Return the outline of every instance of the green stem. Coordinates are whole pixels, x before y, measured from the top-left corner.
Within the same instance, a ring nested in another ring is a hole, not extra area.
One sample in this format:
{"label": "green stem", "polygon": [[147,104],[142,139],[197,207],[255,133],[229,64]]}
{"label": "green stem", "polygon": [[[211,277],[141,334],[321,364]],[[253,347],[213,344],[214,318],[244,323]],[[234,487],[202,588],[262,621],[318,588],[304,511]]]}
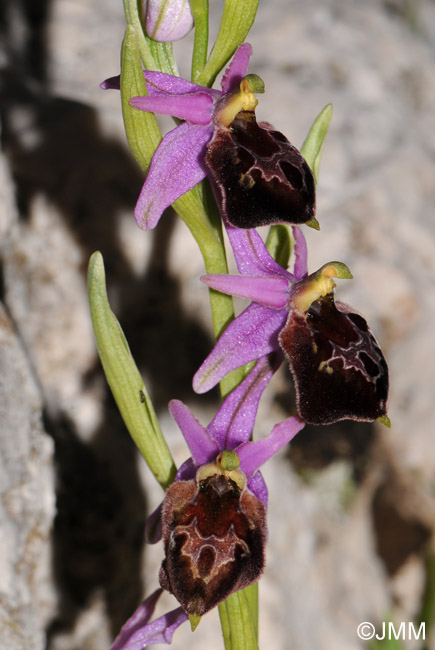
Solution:
{"label": "green stem", "polygon": [[[191,191],[178,199],[173,206],[188,227],[198,245],[204,261],[206,273],[211,274],[227,274],[228,270],[220,216],[214,203],[207,201],[207,211]],[[214,334],[217,340],[227,326],[234,318],[233,297],[210,289],[209,294]],[[220,384],[221,394],[223,398],[237,386],[244,379],[244,372],[243,367],[235,370],[224,378]],[[206,197],[208,191],[206,187],[204,191]]]}
{"label": "green stem", "polygon": [[253,617],[253,604],[250,600],[251,593],[259,586],[256,584],[241,591],[236,592],[219,605],[219,613],[224,640],[226,650],[258,650],[257,629],[257,625]]}
{"label": "green stem", "polygon": [[195,84],[207,61],[208,35],[209,30],[208,17],[209,9],[208,0],[190,0],[191,10],[194,18],[195,28],[194,42],[192,58],[191,79]]}

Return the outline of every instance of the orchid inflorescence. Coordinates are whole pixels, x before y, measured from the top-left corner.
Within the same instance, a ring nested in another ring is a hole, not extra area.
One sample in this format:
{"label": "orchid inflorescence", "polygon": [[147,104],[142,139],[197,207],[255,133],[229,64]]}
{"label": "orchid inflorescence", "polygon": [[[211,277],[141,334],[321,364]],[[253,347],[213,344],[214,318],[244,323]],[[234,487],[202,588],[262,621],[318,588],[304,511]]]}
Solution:
{"label": "orchid inflorescence", "polygon": [[[256,74],[248,74],[251,46],[243,41],[246,33],[240,33],[231,53],[220,33],[208,61],[204,57],[204,34],[197,2],[191,3],[196,32],[192,82],[168,71],[157,56],[154,69],[135,70],[136,79],[143,76],[146,94],[135,96],[127,61],[140,61],[137,55],[122,58],[127,69],[102,83],[102,88],[130,92],[130,116],[133,121],[137,112],[169,115],[177,119],[177,126],[163,137],[150,159],[149,169],[134,212],[138,225],[146,230],[156,227],[165,209],[188,193],[198,199],[194,187],[206,179],[210,182],[240,275],[207,272],[201,279],[211,290],[251,300],[249,306],[227,326],[193,378],[194,391],[204,394],[238,368],[240,372],[211,423],[205,428],[182,402],[174,400],[168,406],[188,445],[190,456],[176,472],[155,458],[169,458],[145,386],[138,391],[149,413],[145,433],[129,405],[137,405],[138,374],[124,341],[118,347],[122,360],[117,362],[113,339],[105,341],[98,314],[104,312],[114,337],[122,335],[100,287],[101,310],[96,304],[97,261],[90,264],[90,292],[94,326],[100,355],[110,384],[127,425],[155,475],[166,490],[164,500],[149,520],[146,533],[154,542],[162,538],[165,556],[159,574],[161,588],[148,597],[119,633],[112,650],[139,650],[153,643],[170,643],[175,629],[189,618],[193,630],[203,615],[235,593],[257,581],[263,570],[267,535],[266,519],[267,489],[259,467],[286,445],[307,424],[329,424],[345,419],[389,423],[387,413],[388,369],[380,348],[363,317],[334,298],[335,280],[353,278],[346,264],[330,261],[313,273],[308,273],[306,242],[300,225],[317,228],[315,185],[319,157],[327,127],[317,120],[304,146],[308,161],[284,136],[267,123],[255,121],[256,94],[264,92],[264,84]],[[155,52],[165,52],[166,60],[171,60],[167,44],[155,43],[182,37],[193,25],[188,2],[149,1],[145,16],[150,40],[132,8],[137,4],[127,2],[128,29],[137,31],[133,42],[145,62]],[[268,436],[252,441],[252,436],[260,397],[283,360],[288,360],[296,391],[296,414],[275,425]],[[150,623],[162,587],[174,595],[180,606]],[[209,88],[219,69],[235,53],[221,80],[221,91]],[[267,225],[276,247],[266,245],[255,228]],[[290,241],[294,260],[290,271],[283,251]],[[129,389],[123,388],[113,369],[124,372]],[[242,1],[251,11],[255,2]],[[206,269],[213,267],[205,256]],[[208,219],[204,202],[202,214]]]}

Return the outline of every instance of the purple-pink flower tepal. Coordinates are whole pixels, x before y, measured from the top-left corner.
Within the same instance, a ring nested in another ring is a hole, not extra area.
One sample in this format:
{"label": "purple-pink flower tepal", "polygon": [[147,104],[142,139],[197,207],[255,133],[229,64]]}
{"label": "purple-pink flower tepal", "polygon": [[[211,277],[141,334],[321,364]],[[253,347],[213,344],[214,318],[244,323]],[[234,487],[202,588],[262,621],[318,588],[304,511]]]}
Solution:
{"label": "purple-pink flower tepal", "polygon": [[[228,597],[231,593],[247,586],[258,579],[264,567],[264,550],[267,533],[266,523],[267,489],[259,468],[263,464],[291,440],[305,425],[299,417],[294,416],[275,426],[267,437],[254,441],[250,440],[261,395],[280,362],[277,354],[262,358],[247,377],[225,400],[212,421],[207,427],[202,426],[183,402],[175,400],[170,402],[169,408],[187,443],[192,456],[180,468],[173,483],[167,490],[161,511],[162,530],[165,555],[159,574],[161,586],[173,594],[182,606],[150,623],[151,611],[150,599],[146,600],[123,628],[111,650],[137,650],[155,642],[169,643],[175,628],[189,617],[199,617]],[[157,591],[154,595],[153,605],[158,596]]]}
{"label": "purple-pink flower tepal", "polygon": [[[267,123],[257,123],[254,110],[257,103],[254,93],[264,92],[264,83],[255,75],[246,75],[252,47],[245,43],[238,48],[221,82],[222,91],[205,87],[168,74],[152,71],[143,71],[149,96],[132,98],[129,104],[135,108],[159,114],[167,114],[185,121],[165,135],[154,155],[134,212],[137,223],[141,228],[151,229],[156,226],[164,210],[208,175],[213,184],[223,217],[238,227],[249,228],[276,223],[302,224],[314,220],[315,210],[315,187],[312,172],[299,151],[280,133]],[[119,77],[114,77],[102,83],[101,88],[119,88]]]}
{"label": "purple-pink flower tepal", "polygon": [[344,419],[367,421],[382,419],[387,425],[388,368],[381,350],[363,317],[341,303],[334,301],[334,278],[352,278],[349,269],[339,262],[331,262],[312,275],[307,275],[307,256],[305,240],[299,228],[293,227],[295,262],[292,274],[273,261],[257,231],[241,230],[228,225],[227,230],[241,276],[219,275],[203,276],[202,281],[215,290],[249,299],[253,301],[226,329],[194,377],[193,384],[196,393],[206,392],[221,380],[231,370],[278,350],[282,351],[288,360],[295,384],[298,415],[306,422],[314,424],[328,424]]}

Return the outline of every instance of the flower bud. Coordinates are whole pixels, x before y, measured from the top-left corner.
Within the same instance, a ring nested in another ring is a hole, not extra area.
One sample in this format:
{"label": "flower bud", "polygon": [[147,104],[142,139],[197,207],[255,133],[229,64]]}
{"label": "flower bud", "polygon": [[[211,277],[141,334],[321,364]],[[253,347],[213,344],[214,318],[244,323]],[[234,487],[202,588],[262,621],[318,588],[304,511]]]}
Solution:
{"label": "flower bud", "polygon": [[145,4],[144,10],[146,31],[149,37],[156,41],[165,42],[169,42],[179,40],[189,33],[193,26],[193,20],[189,0],[148,0]]}

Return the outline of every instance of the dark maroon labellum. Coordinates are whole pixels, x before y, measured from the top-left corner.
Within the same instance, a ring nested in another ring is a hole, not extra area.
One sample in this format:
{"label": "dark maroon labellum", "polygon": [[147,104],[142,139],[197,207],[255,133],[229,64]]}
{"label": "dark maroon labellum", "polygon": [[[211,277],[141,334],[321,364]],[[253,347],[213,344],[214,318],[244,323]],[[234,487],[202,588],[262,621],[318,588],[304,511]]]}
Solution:
{"label": "dark maroon labellum", "polygon": [[232,225],[242,228],[252,228],[279,223],[302,224],[313,218],[315,214],[315,185],[312,173],[307,163],[298,150],[289,142],[285,136],[266,123],[257,123],[254,111],[240,111],[229,128],[216,129],[214,136],[208,145],[205,161],[214,182],[217,191],[222,213]]}
{"label": "dark maroon labellum", "polygon": [[387,365],[381,350],[363,317],[353,312],[345,304],[335,303],[332,293],[312,303],[306,314],[293,310],[279,337],[281,346],[288,358],[295,382],[298,412],[300,417],[310,424],[328,424],[344,419],[371,421],[386,415],[389,382]]}
{"label": "dark maroon labellum", "polygon": [[213,475],[198,483],[194,480],[176,482],[167,490],[162,511],[163,537],[165,553],[159,576],[161,586],[174,595],[188,614],[201,616],[225,599],[233,592],[249,585],[260,576],[264,565],[264,547],[266,535],[265,512],[263,504],[245,488],[242,492],[234,481],[222,475]]}

